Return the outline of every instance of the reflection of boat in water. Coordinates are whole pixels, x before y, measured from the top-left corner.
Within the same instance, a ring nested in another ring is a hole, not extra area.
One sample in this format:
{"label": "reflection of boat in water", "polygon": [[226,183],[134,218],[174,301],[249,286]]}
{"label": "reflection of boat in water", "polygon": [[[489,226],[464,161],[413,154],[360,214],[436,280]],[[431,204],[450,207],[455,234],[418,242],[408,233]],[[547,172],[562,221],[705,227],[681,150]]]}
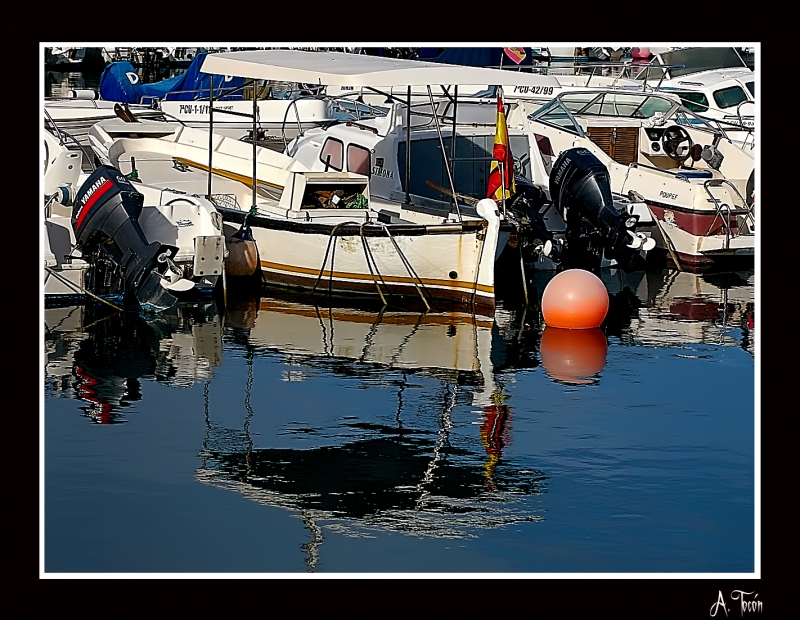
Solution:
{"label": "reflection of boat in water", "polygon": [[[197,480],[235,491],[259,503],[299,511],[313,538],[307,546],[309,569],[315,566],[325,529],[351,536],[370,536],[375,529],[428,537],[471,537],[477,530],[542,519],[533,505],[522,498],[543,492],[544,473],[503,457],[503,448],[508,445],[512,409],[494,375],[493,359],[504,347],[494,345],[499,336],[492,321],[461,313],[372,312],[353,308],[324,308],[287,299],[263,298],[244,310],[238,309],[237,341],[247,349],[248,373],[244,407],[238,415],[226,408],[208,410],[206,435]],[[269,403],[249,396],[253,386],[259,387],[259,369],[252,360],[279,356],[288,368],[281,379],[306,384],[286,387],[286,393],[322,393],[321,385],[327,386],[319,407],[310,409],[297,402],[292,413],[283,412],[278,395]],[[325,407],[322,402],[362,398],[363,390],[397,392],[395,412],[358,407],[357,415],[342,417],[342,407]]]}
{"label": "reflection of boat in water", "polygon": [[87,305],[49,308],[44,309],[46,374],[49,387],[64,397],[80,399],[88,403],[84,410],[88,418],[99,423],[113,423],[126,421],[118,410],[141,398],[141,378],[152,379],[178,387],[189,386],[199,380],[209,380],[212,367],[221,364],[222,352],[221,324],[212,301],[203,304],[181,305],[162,315],[148,319],[133,313],[107,313],[104,306]]}
{"label": "reflection of boat in water", "polygon": [[699,344],[741,347],[750,353],[754,353],[755,307],[755,271],[748,271],[701,275],[675,271],[648,274],[646,307],[640,308],[638,319],[631,322],[631,334],[637,344],[648,346],[674,346],[677,341],[682,345]]}
{"label": "reflection of boat in water", "polygon": [[755,270],[701,274],[665,269],[625,275],[620,272],[609,272],[602,276],[613,300],[621,306],[628,305],[631,309],[625,318],[623,327],[616,331],[623,343],[641,346],[685,346],[699,344],[741,347],[754,354],[755,306]]}
{"label": "reflection of boat in water", "polygon": [[352,308],[321,308],[315,305],[285,301],[275,298],[262,298],[248,341],[255,346],[277,349],[294,357],[314,358],[311,363],[325,358],[353,360],[367,367],[391,369],[402,368],[455,381],[460,380],[479,385],[490,395],[494,388],[491,370],[492,320],[472,314],[458,312],[434,313],[387,311],[383,313]]}

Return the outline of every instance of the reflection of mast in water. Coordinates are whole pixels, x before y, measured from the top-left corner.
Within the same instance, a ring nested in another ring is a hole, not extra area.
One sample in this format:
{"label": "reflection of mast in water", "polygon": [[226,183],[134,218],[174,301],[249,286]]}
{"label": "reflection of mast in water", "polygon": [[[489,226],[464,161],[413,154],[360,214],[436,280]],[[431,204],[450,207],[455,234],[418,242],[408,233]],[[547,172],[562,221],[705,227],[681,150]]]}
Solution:
{"label": "reflection of mast in water", "polygon": [[442,458],[443,451],[448,441],[449,430],[453,427],[451,417],[451,413],[456,401],[457,389],[457,385],[453,385],[453,392],[450,396],[449,386],[445,385],[447,395],[444,409],[439,417],[440,425],[438,432],[438,439],[433,449],[434,457],[429,464],[424,473],[422,479],[417,486],[417,492],[420,494],[417,500],[416,507],[417,511],[423,509],[431,493],[426,487],[432,482],[435,470]]}
{"label": "reflection of mast in water", "polygon": [[314,572],[319,562],[320,556],[319,548],[324,539],[321,527],[317,525],[310,511],[302,510],[300,516],[301,520],[308,529],[311,535],[311,541],[301,544],[301,548],[306,552],[307,556],[305,561],[308,572]]}

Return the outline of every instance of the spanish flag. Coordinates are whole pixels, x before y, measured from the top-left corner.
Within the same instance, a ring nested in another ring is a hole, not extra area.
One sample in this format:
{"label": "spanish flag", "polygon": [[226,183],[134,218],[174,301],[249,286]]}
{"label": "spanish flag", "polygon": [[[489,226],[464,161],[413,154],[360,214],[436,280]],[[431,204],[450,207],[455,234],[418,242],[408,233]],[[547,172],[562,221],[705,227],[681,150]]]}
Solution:
{"label": "spanish flag", "polygon": [[505,47],[503,49],[505,53],[515,64],[519,65],[526,57],[526,53],[523,47]]}
{"label": "spanish flag", "polygon": [[[502,94],[498,94],[497,107],[496,131],[493,149],[493,160],[490,166],[487,197],[494,199],[498,204],[502,202],[504,196],[507,200],[516,193],[513,170],[513,160],[509,144]],[[503,178],[501,179],[500,167],[498,162],[503,162]]]}

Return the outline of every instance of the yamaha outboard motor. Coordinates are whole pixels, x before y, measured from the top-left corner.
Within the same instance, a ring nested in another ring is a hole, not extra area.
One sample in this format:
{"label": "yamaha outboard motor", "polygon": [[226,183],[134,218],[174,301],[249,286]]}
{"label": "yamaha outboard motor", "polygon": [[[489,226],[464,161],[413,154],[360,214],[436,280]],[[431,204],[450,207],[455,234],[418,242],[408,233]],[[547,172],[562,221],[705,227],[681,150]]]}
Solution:
{"label": "yamaha outboard motor", "polygon": [[142,210],[144,198],[124,175],[113,167],[101,166],[94,171],[76,193],[71,221],[76,239],[76,244],[91,267],[87,280],[87,290],[97,294],[122,295],[126,306],[131,310],[137,306],[161,310],[173,306],[178,300],[163,287],[161,275],[168,270],[177,251],[176,247],[155,242],[148,242],[137,220]]}
{"label": "yamaha outboard motor", "polygon": [[605,165],[586,148],[572,148],[561,153],[553,166],[549,184],[552,202],[567,224],[564,258],[582,267],[597,268],[603,255],[608,259],[615,259],[622,269],[628,271],[632,270],[639,258],[645,237],[634,233],[639,217],[616,207],[612,196],[608,171]]}

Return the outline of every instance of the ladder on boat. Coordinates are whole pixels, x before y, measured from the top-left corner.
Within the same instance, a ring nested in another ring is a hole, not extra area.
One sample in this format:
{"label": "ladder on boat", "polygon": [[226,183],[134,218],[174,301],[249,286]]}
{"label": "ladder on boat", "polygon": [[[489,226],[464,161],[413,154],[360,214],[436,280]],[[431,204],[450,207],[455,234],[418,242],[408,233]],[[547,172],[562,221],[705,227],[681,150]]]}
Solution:
{"label": "ladder on boat", "polygon": [[[749,205],[733,183],[726,179],[717,178],[705,181],[703,187],[716,207],[716,214],[710,225],[706,234],[710,234],[719,219],[722,223],[726,238],[725,249],[729,249],[731,239],[739,236],[743,230],[747,230],[747,234],[755,234],[755,222],[754,205]],[[729,205],[714,194],[713,188],[721,188],[726,185],[740,201],[740,205]],[[732,217],[736,223],[735,233],[731,224]]]}

